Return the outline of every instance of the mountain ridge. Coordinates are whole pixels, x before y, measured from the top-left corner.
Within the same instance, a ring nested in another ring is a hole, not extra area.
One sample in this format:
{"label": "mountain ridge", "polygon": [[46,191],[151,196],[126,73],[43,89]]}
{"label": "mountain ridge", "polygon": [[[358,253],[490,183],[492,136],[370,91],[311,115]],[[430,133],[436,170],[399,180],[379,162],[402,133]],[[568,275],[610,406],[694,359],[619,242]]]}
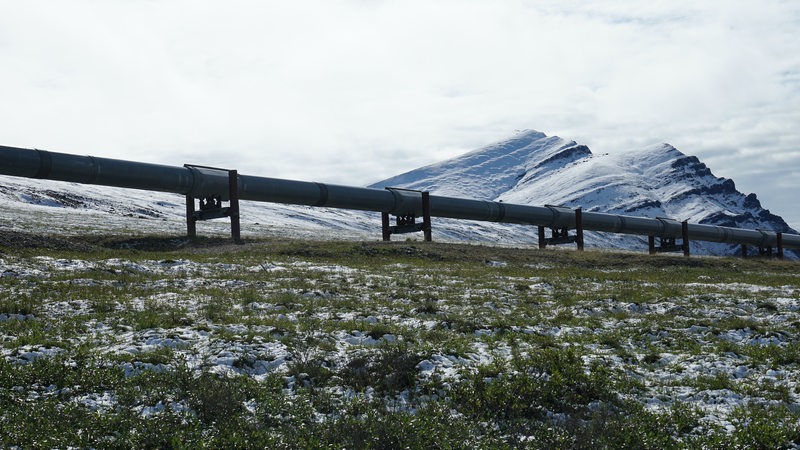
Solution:
{"label": "mountain ridge", "polygon": [[[763,208],[755,193],[745,194],[738,191],[733,180],[714,176],[710,169],[695,156],[687,155],[668,143],[663,143],[597,155],[584,145],[534,130],[525,130],[517,135],[451,159],[426,166],[374,183],[370,187],[400,187],[423,190],[439,195],[452,195],[529,205],[549,204],[583,208],[588,211],[647,217],[666,217],[698,223],[781,232],[796,233],[782,218]],[[739,250],[728,244],[701,243],[697,245],[699,252],[732,254]],[[628,237],[624,248],[639,245],[639,237]],[[607,238],[594,235],[595,241]]]}

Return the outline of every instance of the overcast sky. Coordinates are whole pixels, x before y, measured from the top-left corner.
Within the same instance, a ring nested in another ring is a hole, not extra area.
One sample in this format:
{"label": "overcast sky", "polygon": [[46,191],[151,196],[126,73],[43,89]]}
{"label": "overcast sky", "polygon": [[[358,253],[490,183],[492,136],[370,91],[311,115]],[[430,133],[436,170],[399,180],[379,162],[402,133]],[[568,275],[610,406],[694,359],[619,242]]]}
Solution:
{"label": "overcast sky", "polygon": [[793,0],[656,0],[636,1],[412,0],[222,1],[184,0],[0,0],[0,144],[178,165],[192,163],[235,168],[246,174],[356,185],[364,185],[513,136],[515,130],[534,129],[587,144],[595,154],[665,142],[706,162],[716,175],[734,179],[740,191],[757,193],[763,204],[799,230],[800,144],[800,2]]}

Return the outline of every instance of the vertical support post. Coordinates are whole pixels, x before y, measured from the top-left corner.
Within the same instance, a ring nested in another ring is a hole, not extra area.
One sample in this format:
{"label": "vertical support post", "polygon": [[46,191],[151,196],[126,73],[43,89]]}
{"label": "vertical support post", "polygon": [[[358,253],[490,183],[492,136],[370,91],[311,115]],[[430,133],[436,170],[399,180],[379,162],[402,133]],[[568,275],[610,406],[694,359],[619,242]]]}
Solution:
{"label": "vertical support post", "polygon": [[649,255],[654,255],[656,254],[655,243],[655,236],[649,234],[648,239],[648,247]]}
{"label": "vertical support post", "polygon": [[543,226],[539,226],[538,229],[538,241],[539,249],[545,249],[547,244],[546,241],[545,227]]}
{"label": "vertical support post", "polygon": [[578,251],[584,251],[584,232],[582,220],[582,208],[580,207],[575,210],[576,232],[576,242]]}
{"label": "vertical support post", "polygon": [[783,244],[782,234],[783,233],[779,232],[776,234],[777,244],[777,258],[779,259],[783,259],[784,257]]}
{"label": "vertical support post", "polygon": [[228,212],[231,220],[231,231],[232,237],[235,243],[241,243],[241,232],[239,207],[238,188],[238,170],[229,170],[229,194],[230,198],[229,203],[230,203]]}
{"label": "vertical support post", "polygon": [[682,225],[682,238],[683,240],[682,247],[685,258],[690,256],[690,248],[688,234],[688,222],[683,220]]}
{"label": "vertical support post", "polygon": [[741,254],[742,258],[747,258],[747,246],[746,244],[742,244],[741,247]]}
{"label": "vertical support post", "polygon": [[391,241],[390,226],[390,218],[388,212],[381,212],[382,220],[382,237],[383,241]]}
{"label": "vertical support post", "polygon": [[186,197],[186,212],[187,234],[188,237],[192,238],[196,237],[196,220],[194,216],[195,210],[195,199],[188,194]]}
{"label": "vertical support post", "polygon": [[427,191],[421,193],[422,208],[423,220],[422,226],[422,230],[424,234],[424,240],[428,242],[432,241],[432,227],[430,211],[430,195]]}

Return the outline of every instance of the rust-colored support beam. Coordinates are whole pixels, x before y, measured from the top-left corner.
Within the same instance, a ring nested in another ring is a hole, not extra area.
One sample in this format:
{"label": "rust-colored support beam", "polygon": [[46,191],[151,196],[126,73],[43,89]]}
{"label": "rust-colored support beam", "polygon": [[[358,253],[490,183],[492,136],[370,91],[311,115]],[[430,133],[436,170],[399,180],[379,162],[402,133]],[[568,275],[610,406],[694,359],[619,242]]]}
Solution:
{"label": "rust-colored support beam", "polygon": [[543,226],[538,226],[538,243],[539,249],[545,249],[547,244],[546,240],[546,236],[545,227]]}
{"label": "rust-colored support beam", "polygon": [[426,191],[421,193],[422,208],[423,220],[422,226],[422,230],[424,234],[424,240],[429,242],[432,241],[432,226],[430,210],[430,193]]}
{"label": "rust-colored support beam", "polygon": [[186,212],[187,234],[188,237],[192,238],[196,237],[196,219],[194,215],[195,211],[195,200],[192,196],[188,195],[186,197]]}
{"label": "rust-colored support beam", "polygon": [[783,237],[781,232],[777,232],[776,235],[777,255],[778,259],[783,259],[784,257],[783,242]]}
{"label": "rust-colored support beam", "polygon": [[648,239],[648,249],[649,255],[654,255],[657,253],[655,245],[655,236],[649,234]]}
{"label": "rust-colored support beam", "polygon": [[747,258],[748,254],[747,250],[747,246],[746,244],[742,244],[741,247],[741,254],[742,258]]}
{"label": "rust-colored support beam", "polygon": [[390,222],[390,217],[388,212],[381,212],[382,220],[382,237],[383,241],[391,241]]}
{"label": "rust-colored support beam", "polygon": [[238,181],[238,170],[229,170],[228,174],[229,176],[229,203],[228,215],[230,216],[231,224],[231,235],[235,243],[241,243],[241,229],[239,204]]}
{"label": "rust-colored support beam", "polygon": [[578,251],[584,251],[584,233],[582,217],[582,208],[580,207],[575,210],[576,232],[576,242]]}
{"label": "rust-colored support beam", "polygon": [[682,245],[683,253],[685,257],[690,257],[690,245],[688,227],[688,222],[683,220],[682,225],[682,241],[683,239]]}

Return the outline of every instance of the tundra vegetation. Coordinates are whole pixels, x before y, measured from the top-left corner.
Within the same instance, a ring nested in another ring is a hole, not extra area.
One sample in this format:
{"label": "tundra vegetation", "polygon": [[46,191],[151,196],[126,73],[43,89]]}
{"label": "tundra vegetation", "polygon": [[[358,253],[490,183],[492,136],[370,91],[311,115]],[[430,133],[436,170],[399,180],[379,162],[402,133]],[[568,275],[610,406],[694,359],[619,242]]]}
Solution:
{"label": "tundra vegetation", "polygon": [[541,250],[408,241],[387,243],[252,239],[239,247],[218,239],[100,236],[38,238],[25,233],[3,234],[0,259],[0,447],[7,448],[515,448],[796,448],[800,438],[800,276],[797,262],[759,259],[701,258],[599,251]]}

